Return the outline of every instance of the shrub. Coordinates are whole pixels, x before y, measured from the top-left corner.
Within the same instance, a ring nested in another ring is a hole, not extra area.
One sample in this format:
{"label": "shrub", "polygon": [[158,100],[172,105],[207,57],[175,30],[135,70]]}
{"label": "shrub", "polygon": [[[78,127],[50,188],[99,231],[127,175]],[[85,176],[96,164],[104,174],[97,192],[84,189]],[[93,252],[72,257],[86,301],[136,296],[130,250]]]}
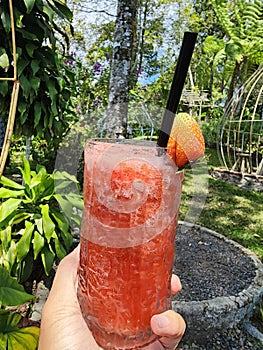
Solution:
{"label": "shrub", "polygon": [[34,326],[21,327],[21,323],[22,317],[20,313],[11,311],[5,308],[7,306],[14,306],[21,305],[26,302],[33,300],[34,296],[26,293],[21,285],[17,281],[16,279],[11,277],[7,271],[2,267],[0,267],[0,349],[15,349],[32,350],[37,349],[39,334],[39,328]]}
{"label": "shrub", "polygon": [[51,271],[55,258],[62,259],[67,253],[71,247],[73,241],[70,229],[71,225],[80,225],[81,218],[78,213],[78,209],[82,211],[83,205],[83,201],[81,196],[78,191],[78,182],[74,177],[65,172],[56,172],[48,174],[45,167],[38,165],[35,171],[31,171],[29,162],[23,157],[23,166],[20,170],[22,177],[22,185],[6,177],[2,176],[0,182],[2,186],[0,189],[0,198],[2,198],[0,205],[0,263],[12,276],[16,276],[21,283],[27,280],[33,275],[35,265],[43,272],[48,275]]}

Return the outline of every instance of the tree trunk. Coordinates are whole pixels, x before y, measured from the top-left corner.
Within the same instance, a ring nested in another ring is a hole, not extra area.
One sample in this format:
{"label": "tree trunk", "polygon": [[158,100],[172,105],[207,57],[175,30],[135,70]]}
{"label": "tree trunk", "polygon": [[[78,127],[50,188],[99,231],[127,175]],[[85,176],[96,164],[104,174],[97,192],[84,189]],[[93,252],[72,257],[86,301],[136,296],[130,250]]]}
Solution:
{"label": "tree trunk", "polygon": [[112,63],[111,70],[108,102],[107,115],[105,126],[106,132],[106,137],[110,137],[117,138],[126,136],[128,105],[128,98],[130,78],[134,32],[136,29],[136,16],[137,0],[132,1],[128,0],[118,0],[117,16],[115,26]]}
{"label": "tree trunk", "polygon": [[138,53],[139,55],[139,60],[138,69],[140,72],[142,68],[142,64],[144,52],[144,41],[146,26],[147,17],[148,9],[148,3],[146,0],[143,14],[143,19],[141,31],[140,42],[140,49]]}
{"label": "tree trunk", "polygon": [[236,63],[232,76],[231,81],[229,87],[227,99],[225,106],[228,106],[229,103],[232,98],[236,87],[239,74],[241,66],[243,62],[242,61],[240,62],[236,62]]}
{"label": "tree trunk", "polygon": [[213,90],[214,78],[213,66],[213,62],[212,61],[211,68],[209,82],[208,94],[208,98],[211,99],[212,97]]}

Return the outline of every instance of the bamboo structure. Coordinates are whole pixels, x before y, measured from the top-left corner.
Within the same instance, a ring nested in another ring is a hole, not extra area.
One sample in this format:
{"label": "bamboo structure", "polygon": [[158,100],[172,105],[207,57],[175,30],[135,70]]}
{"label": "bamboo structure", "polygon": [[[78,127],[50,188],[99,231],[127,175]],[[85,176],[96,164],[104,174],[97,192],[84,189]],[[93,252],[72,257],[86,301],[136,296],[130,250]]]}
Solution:
{"label": "bamboo structure", "polygon": [[218,149],[220,158],[225,168],[231,171],[243,174],[249,174],[257,176],[263,176],[263,66],[261,66],[239,90],[235,94],[226,109],[219,130]]}
{"label": "bamboo structure", "polygon": [[4,169],[9,150],[13,131],[16,113],[18,99],[19,87],[19,82],[17,78],[17,70],[16,51],[15,28],[14,20],[13,7],[12,0],[9,0],[10,17],[11,25],[12,44],[13,58],[13,73],[14,71],[13,77],[5,78],[0,78],[0,80],[13,81],[13,87],[10,104],[8,120],[6,130],[4,141],[0,157],[0,179],[2,175],[4,170]]}

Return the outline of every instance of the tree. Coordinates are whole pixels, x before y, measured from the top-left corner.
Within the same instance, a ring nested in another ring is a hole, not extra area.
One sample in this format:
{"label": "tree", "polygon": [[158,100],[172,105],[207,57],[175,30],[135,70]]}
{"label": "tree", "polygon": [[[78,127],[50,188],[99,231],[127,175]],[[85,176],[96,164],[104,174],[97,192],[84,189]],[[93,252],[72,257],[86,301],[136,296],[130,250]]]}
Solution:
{"label": "tree", "polygon": [[[142,80],[146,79],[150,80],[164,72],[168,73],[168,67],[174,63],[175,54],[177,47],[179,48],[183,34],[181,26],[178,37],[172,34],[174,27],[174,14],[179,7],[171,0],[153,0],[151,1],[141,0],[137,2],[137,15],[134,19],[132,50],[132,54],[130,66],[129,89],[132,93],[131,99],[134,99],[134,92],[138,96],[142,87]],[[116,64],[113,62],[114,56],[113,49],[116,48],[113,35],[113,25],[112,16],[108,16],[104,23],[99,25],[97,23],[85,23],[85,28],[89,33],[89,41],[86,42],[86,48],[87,52],[85,65],[81,88],[81,103],[84,115],[88,107],[94,116],[94,110],[107,105],[109,80],[108,67],[108,57],[112,58],[111,64]],[[75,6],[83,11],[93,11],[97,13],[97,4],[101,4],[102,16],[105,16],[103,5],[104,1],[92,1],[93,7],[80,3]],[[184,6],[180,5],[181,17],[184,17]],[[125,111],[128,105],[124,101],[122,105]],[[168,81],[167,91],[171,82],[171,77]],[[115,71],[116,81],[120,80]],[[88,36],[83,32],[83,37]],[[123,115],[127,114],[124,110]],[[172,41],[173,45],[169,45]],[[93,72],[96,68],[97,72]],[[112,106],[108,107],[112,110]]]}
{"label": "tree", "polygon": [[234,62],[234,66],[231,79],[229,85],[228,94],[226,104],[229,102],[233,95],[234,91],[238,84],[241,85],[247,77],[252,64],[257,66],[253,68],[255,69],[263,60],[263,4],[261,0],[250,1],[238,0],[233,1],[223,0],[212,0],[212,3],[219,20],[225,32],[225,54]]}
{"label": "tree", "polygon": [[136,19],[137,1],[123,0],[118,1],[117,15],[115,25],[115,29],[113,47],[109,91],[106,125],[106,136],[113,137],[126,136],[128,105],[128,99],[130,78],[134,38],[134,34],[136,26]]}
{"label": "tree", "polygon": [[[220,103],[226,100],[226,96],[231,80],[236,62],[234,56],[238,57],[238,51],[235,46],[232,46],[230,37],[225,28],[224,22],[220,16],[216,16],[217,10],[214,2],[221,4],[228,16],[235,26],[239,27],[237,16],[230,12],[233,6],[238,16],[238,6],[247,6],[247,16],[253,7],[249,22],[258,17],[261,11],[258,0],[252,6],[250,1],[235,0],[232,7],[230,0],[197,0],[193,2],[189,0],[153,0],[149,1],[143,0],[137,0],[137,8],[136,27],[134,32],[133,49],[129,87],[129,99],[136,102],[149,102],[150,106],[164,107],[166,103],[177,57],[184,31],[195,31],[199,33],[197,42],[191,64],[191,70],[195,89],[208,92],[210,106],[216,102]],[[97,113],[99,107],[106,108],[108,96],[109,79],[108,62],[106,56],[113,57],[113,17],[108,15],[106,22],[91,23],[92,29],[89,33],[89,40],[87,44],[87,59],[85,63],[87,72],[85,81],[89,83],[86,86],[88,107]],[[245,79],[257,65],[260,60],[260,50],[256,50],[255,55],[251,55],[249,59],[241,65],[238,79]],[[88,11],[104,11],[104,0],[92,0],[88,3],[82,4],[85,8],[89,5]],[[189,78],[184,86],[188,89],[194,88]],[[100,73],[94,77],[94,67],[100,67]],[[262,26],[258,26],[255,32],[259,34]],[[108,13],[113,1],[109,1]],[[240,9],[241,19],[245,15]],[[80,95],[85,97],[85,91]],[[105,19],[105,12],[101,15]],[[95,7],[91,8],[91,2]],[[182,104],[180,108],[186,108]]]}
{"label": "tree", "polygon": [[[60,29],[56,23],[58,17],[69,23],[72,17],[72,13],[64,3],[58,0],[52,1],[34,0],[36,1],[14,0],[13,3],[16,28],[17,60],[18,78],[21,86],[19,94],[17,114],[15,128],[17,135],[24,135],[28,137],[35,135],[45,138],[50,148],[57,147],[61,138],[67,131],[74,115],[72,96],[74,85],[74,75],[68,62],[69,58],[58,51],[58,36],[64,35],[64,31]],[[10,17],[8,0],[1,0],[0,5],[0,76],[8,78],[13,75],[12,56],[12,45],[10,31]],[[10,102],[11,88],[7,81],[0,81],[0,113],[6,120],[8,108]]]}

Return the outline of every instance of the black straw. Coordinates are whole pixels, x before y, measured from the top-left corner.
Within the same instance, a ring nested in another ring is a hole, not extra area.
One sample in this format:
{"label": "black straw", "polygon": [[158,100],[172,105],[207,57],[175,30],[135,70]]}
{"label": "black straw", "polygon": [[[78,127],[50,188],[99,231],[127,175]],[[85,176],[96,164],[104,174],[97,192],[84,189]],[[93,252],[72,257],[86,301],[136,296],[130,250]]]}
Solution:
{"label": "black straw", "polygon": [[197,33],[191,32],[185,32],[177,63],[172,83],[170,92],[162,122],[158,140],[157,143],[159,147],[167,147],[167,145],[172,127],[175,115],[177,111],[185,82],[190,63],[194,49],[197,37]]}

